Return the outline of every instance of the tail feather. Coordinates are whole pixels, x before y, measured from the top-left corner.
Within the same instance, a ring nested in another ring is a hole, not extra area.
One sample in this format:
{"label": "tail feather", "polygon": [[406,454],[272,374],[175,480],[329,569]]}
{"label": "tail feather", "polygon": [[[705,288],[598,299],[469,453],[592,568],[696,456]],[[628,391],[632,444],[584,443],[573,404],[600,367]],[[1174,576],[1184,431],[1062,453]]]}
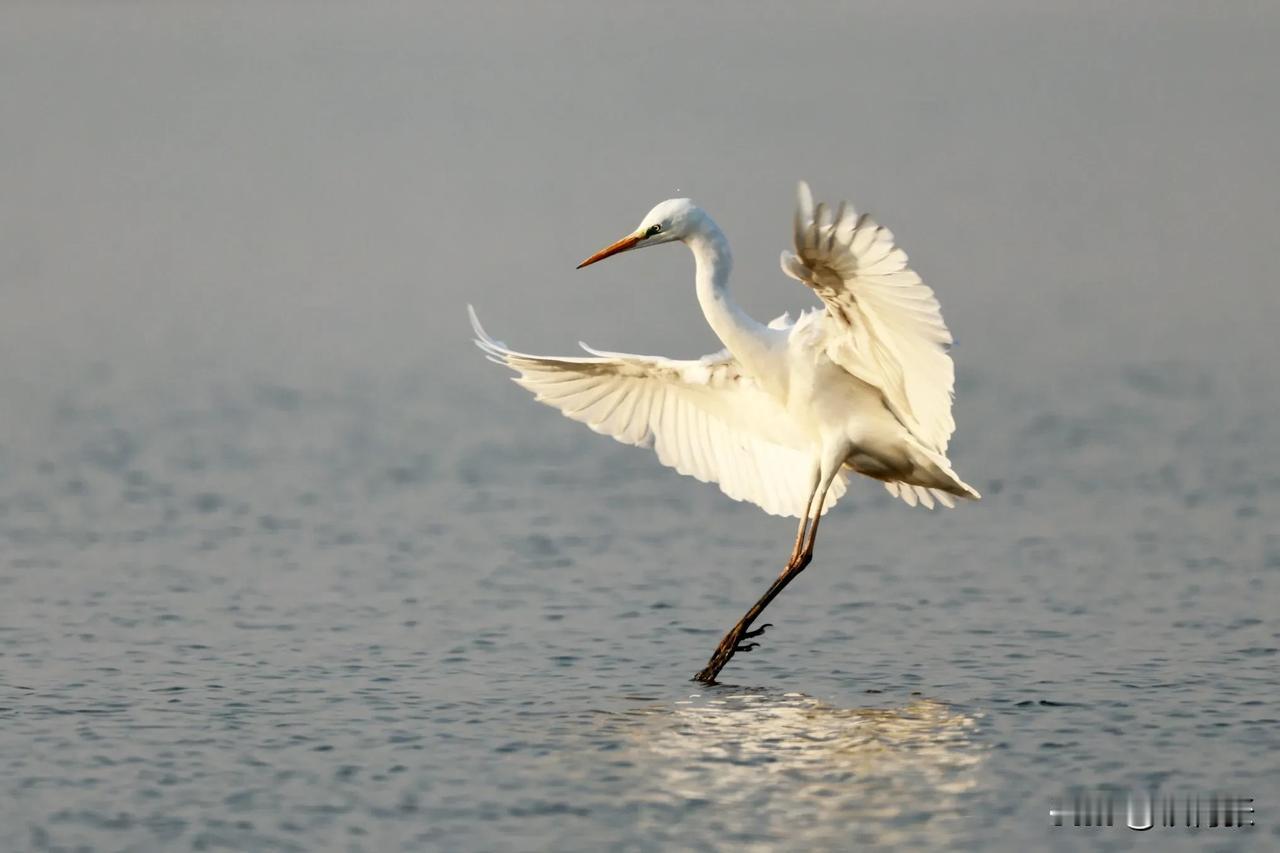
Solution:
{"label": "tail feather", "polygon": [[932,510],[935,501],[948,508],[956,506],[953,496],[970,500],[981,500],[981,494],[958,477],[944,456],[921,446],[913,448],[919,455],[915,469],[909,477],[895,481],[887,481],[883,484],[888,492],[911,506],[922,504]]}

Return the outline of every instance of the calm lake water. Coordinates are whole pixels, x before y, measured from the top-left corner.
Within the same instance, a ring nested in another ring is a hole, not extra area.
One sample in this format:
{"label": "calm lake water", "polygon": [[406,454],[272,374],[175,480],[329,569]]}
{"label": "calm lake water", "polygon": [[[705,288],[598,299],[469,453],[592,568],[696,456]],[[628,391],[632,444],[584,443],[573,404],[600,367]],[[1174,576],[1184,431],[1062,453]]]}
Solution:
{"label": "calm lake water", "polygon": [[[0,143],[0,357],[0,829],[0,849],[478,850],[837,849],[1273,849],[1280,845],[1280,417],[1274,252],[1279,15],[1154,4],[1114,13],[879,5],[849,11],[648,4],[607,16],[584,5],[511,6],[482,10],[13,5],[0,12],[0,93],[8,115]],[[529,351],[570,351],[573,342],[690,357],[717,348],[697,313],[688,254],[674,247],[572,273],[578,259],[625,232],[658,199],[690,192],[718,218],[738,251],[738,295],[761,318],[810,301],[776,270],[797,177],[827,196],[848,196],[892,227],[938,293],[958,341],[956,469],[985,499],[947,513],[911,509],[858,481],[824,526],[815,564],[770,607],[763,647],[735,659],[712,689],[688,680],[782,565],[794,527],[540,408],[469,344],[464,305],[472,301],[494,335]],[[1047,810],[1065,792],[1153,786],[1167,792],[1255,797],[1258,827],[1240,831],[1053,828]]]}

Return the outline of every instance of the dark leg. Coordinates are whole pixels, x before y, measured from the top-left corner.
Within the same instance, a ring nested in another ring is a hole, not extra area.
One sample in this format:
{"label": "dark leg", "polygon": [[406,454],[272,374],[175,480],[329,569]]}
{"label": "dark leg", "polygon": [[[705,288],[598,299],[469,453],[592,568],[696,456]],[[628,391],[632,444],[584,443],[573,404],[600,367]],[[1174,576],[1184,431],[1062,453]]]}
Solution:
{"label": "dark leg", "polygon": [[758,644],[753,643],[741,644],[742,639],[758,636],[762,634],[767,625],[755,631],[748,630],[755,620],[781,591],[807,566],[811,559],[811,554],[803,553],[796,560],[789,563],[764,595],[724,637],[710,659],[706,667],[695,676],[694,680],[713,685],[717,675],[737,651],[749,651]]}
{"label": "dark leg", "polygon": [[[723,638],[704,669],[694,676],[694,680],[707,684],[714,684],[716,677],[737,651],[747,652],[756,647],[756,643],[742,644],[742,640],[761,635],[769,624],[754,631],[749,630],[752,624],[789,583],[805,569],[811,561],[816,537],[817,524],[826,493],[834,476],[821,483],[815,482],[815,491],[811,497],[798,531],[796,547],[789,562],[764,595]],[[801,543],[805,539],[806,523],[811,514],[814,520],[809,525],[807,542],[801,549]]]}

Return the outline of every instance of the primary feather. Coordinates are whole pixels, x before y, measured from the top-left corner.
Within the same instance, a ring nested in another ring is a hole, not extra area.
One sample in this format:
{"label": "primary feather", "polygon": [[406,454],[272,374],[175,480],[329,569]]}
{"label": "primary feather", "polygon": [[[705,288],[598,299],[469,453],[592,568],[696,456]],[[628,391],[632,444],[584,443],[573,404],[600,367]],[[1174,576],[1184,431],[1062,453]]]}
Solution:
{"label": "primary feather", "polygon": [[[755,504],[773,515],[801,517],[811,489],[809,451],[793,430],[781,405],[757,385],[727,352],[682,361],[653,356],[603,352],[586,347],[589,357],[548,357],[516,352],[485,333],[473,309],[468,306],[477,345],[493,360],[518,372],[517,383],[534,393],[537,400],[560,410],[563,414],[621,442],[655,449],[660,463],[701,481],[716,483],[730,498]],[[833,483],[822,510],[830,509],[847,489],[843,472]]]}
{"label": "primary feather", "polygon": [[943,456],[956,425],[951,413],[954,384],[954,367],[948,352],[952,339],[932,290],[907,265],[907,253],[895,246],[892,233],[866,215],[858,216],[852,207],[842,203],[834,216],[825,204],[815,206],[808,185],[800,182],[794,228],[795,252],[783,251],[782,270],[810,287],[822,300],[831,319],[845,334],[829,336],[826,351],[832,361],[882,392],[891,411],[923,446]]}

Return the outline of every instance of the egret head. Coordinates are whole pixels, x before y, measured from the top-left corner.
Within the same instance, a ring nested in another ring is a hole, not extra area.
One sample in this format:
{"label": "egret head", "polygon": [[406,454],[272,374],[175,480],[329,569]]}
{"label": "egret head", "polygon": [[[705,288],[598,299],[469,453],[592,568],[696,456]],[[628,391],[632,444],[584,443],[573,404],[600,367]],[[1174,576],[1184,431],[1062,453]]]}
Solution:
{"label": "egret head", "polygon": [[645,216],[636,230],[593,255],[578,265],[579,269],[621,252],[685,239],[696,230],[704,214],[690,199],[671,199],[659,203]]}

